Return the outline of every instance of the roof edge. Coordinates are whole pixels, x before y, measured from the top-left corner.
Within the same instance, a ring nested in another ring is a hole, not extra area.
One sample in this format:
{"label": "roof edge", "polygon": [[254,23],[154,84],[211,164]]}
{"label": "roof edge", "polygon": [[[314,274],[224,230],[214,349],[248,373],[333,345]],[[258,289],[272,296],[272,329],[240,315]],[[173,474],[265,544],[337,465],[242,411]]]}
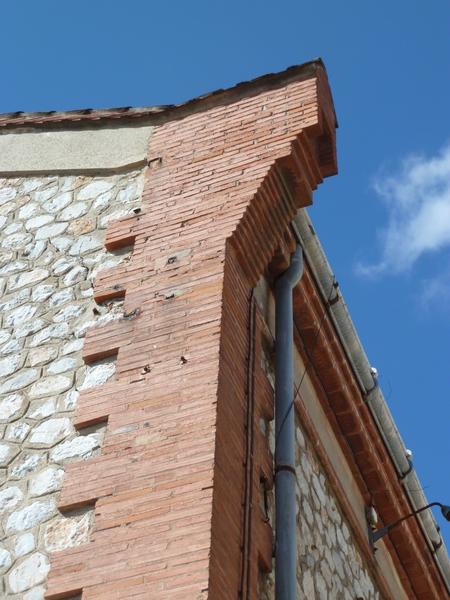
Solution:
{"label": "roof edge", "polygon": [[[5,129],[28,127],[54,126],[69,125],[73,127],[121,120],[138,125],[141,118],[157,123],[179,115],[180,117],[196,110],[204,110],[220,104],[225,104],[241,97],[254,94],[267,89],[271,89],[295,80],[300,80],[312,77],[320,70],[327,77],[325,65],[321,58],[317,58],[310,61],[289,67],[280,72],[264,74],[251,80],[245,81],[228,88],[221,88],[178,104],[142,107],[124,107],[104,109],[83,109],[64,111],[32,112],[16,112],[0,114],[0,128]],[[337,128],[337,120],[334,112],[335,125]]]}

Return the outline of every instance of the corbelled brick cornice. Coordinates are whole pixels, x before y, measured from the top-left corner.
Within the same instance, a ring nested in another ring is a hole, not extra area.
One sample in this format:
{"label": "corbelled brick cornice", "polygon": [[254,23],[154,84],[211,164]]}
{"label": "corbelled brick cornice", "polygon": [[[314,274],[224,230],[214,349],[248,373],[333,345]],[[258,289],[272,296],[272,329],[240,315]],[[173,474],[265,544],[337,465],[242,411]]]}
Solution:
{"label": "corbelled brick cornice", "polygon": [[[109,598],[196,599],[235,599],[242,581],[243,500],[246,474],[243,468],[247,416],[249,336],[248,319],[252,288],[283,241],[289,223],[299,208],[311,202],[311,192],[325,176],[335,172],[334,113],[325,74],[319,62],[303,70],[223,94],[221,99],[201,99],[155,128],[149,151],[149,163],[141,213],[111,226],[105,243],[110,249],[134,243],[131,261],[98,276],[95,293],[98,301],[125,295],[126,319],[88,332],[83,353],[87,362],[117,354],[117,382],[81,394],[76,419],[78,427],[108,421],[101,456],[68,466],[59,506],[64,510],[95,503],[95,523],[91,543],[53,555],[47,599],[63,598],[82,590],[83,600]],[[266,524],[252,526],[259,559],[269,569],[271,541]],[[255,473],[266,464],[264,445],[256,439]],[[267,405],[254,410],[269,412]]]}

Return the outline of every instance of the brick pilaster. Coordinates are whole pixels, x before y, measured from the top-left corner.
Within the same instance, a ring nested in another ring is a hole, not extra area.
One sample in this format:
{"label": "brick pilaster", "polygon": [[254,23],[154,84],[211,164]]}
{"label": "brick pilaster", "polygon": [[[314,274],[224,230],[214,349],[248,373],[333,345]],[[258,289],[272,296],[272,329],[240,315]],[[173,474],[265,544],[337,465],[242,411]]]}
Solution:
{"label": "brick pilaster", "polygon": [[[101,456],[68,466],[59,505],[65,509],[95,504],[95,524],[90,543],[53,555],[47,599],[56,599],[82,592],[82,599],[236,599],[242,582],[241,555],[244,509],[246,420],[248,399],[249,322],[251,291],[278,248],[297,209],[311,202],[311,192],[324,176],[334,171],[334,119],[325,74],[320,66],[286,72],[285,79],[266,79],[237,89],[234,95],[197,102],[190,112],[174,112],[154,130],[149,151],[149,165],[141,214],[110,226],[106,242],[109,249],[134,244],[131,261],[98,277],[95,293],[98,301],[125,295],[125,319],[88,332],[83,353],[87,363],[117,354],[117,381],[81,394],[76,418],[78,427],[108,421]],[[261,561],[269,568],[266,549],[271,537],[255,524],[252,530]]]}

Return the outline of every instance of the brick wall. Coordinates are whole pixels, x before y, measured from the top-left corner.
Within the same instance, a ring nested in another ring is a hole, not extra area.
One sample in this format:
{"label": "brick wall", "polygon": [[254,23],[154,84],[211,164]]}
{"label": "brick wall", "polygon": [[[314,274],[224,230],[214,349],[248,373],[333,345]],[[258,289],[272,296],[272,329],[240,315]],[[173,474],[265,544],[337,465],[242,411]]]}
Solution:
{"label": "brick wall", "polygon": [[[329,155],[320,154],[325,142],[316,140],[330,124],[322,114],[331,114],[330,99],[321,69],[242,94],[238,93],[221,104],[174,116],[154,129],[149,151],[149,162],[141,213],[109,227],[105,246],[111,249],[134,243],[130,262],[99,274],[93,296],[100,300],[125,296],[124,309],[129,318],[87,333],[82,355],[87,362],[117,355],[115,381],[80,395],[75,421],[77,427],[107,422],[100,456],[67,466],[59,507],[69,510],[94,505],[93,531],[88,544],[52,555],[47,598],[58,598],[82,592],[83,599],[122,598],[235,598],[241,585],[244,481],[243,454],[245,450],[249,302],[252,288],[284,238],[284,230],[300,206],[309,203],[312,189],[329,167]],[[259,560],[270,555],[270,536],[254,533],[261,538]]]}

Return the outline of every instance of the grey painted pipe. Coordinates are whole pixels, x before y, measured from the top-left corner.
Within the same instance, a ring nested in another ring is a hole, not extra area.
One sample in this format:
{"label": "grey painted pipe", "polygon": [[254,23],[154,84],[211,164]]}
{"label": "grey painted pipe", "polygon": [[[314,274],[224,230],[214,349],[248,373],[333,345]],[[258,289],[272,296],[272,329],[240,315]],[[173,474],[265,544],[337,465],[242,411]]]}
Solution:
{"label": "grey painted pipe", "polygon": [[276,536],[275,559],[275,576],[276,600],[296,600],[296,590],[297,547],[296,536],[296,487],[295,464],[295,431],[294,390],[293,289],[303,274],[303,258],[301,246],[297,246],[296,251],[292,254],[290,267],[277,279],[275,286],[275,427],[276,434],[275,461],[275,526]]}

